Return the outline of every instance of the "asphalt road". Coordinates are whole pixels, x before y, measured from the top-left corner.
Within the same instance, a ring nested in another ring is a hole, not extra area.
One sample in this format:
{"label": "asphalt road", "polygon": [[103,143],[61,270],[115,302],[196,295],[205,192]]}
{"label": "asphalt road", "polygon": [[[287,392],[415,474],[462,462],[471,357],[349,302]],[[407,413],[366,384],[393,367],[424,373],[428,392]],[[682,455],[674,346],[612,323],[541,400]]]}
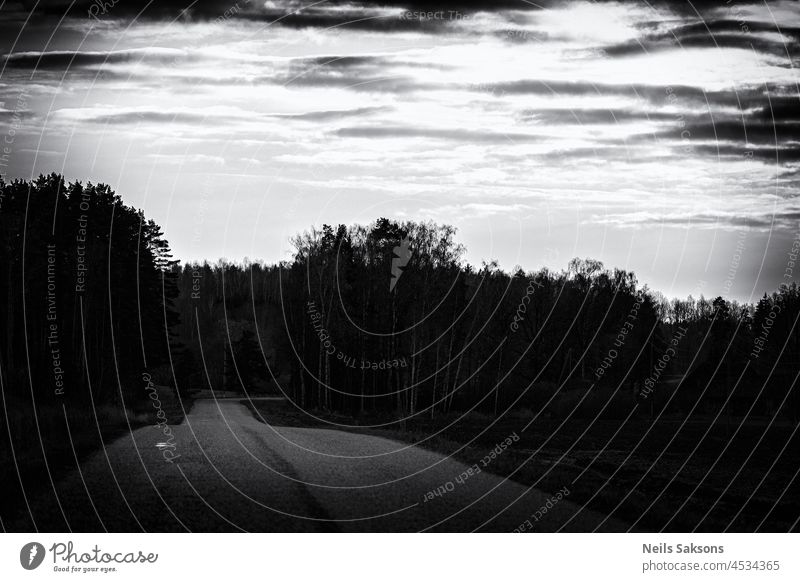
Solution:
{"label": "asphalt road", "polygon": [[[140,428],[108,445],[57,484],[58,502],[54,494],[30,501],[39,531],[283,531],[512,531],[529,519],[530,531],[556,531],[577,513],[564,531],[592,531],[605,517],[572,503],[568,495],[533,520],[552,495],[482,472],[469,475],[467,465],[423,449],[387,439],[328,429],[272,427],[258,421],[238,400],[197,400],[180,426],[152,426]],[[622,523],[610,519],[602,529],[618,531],[626,529]]]}

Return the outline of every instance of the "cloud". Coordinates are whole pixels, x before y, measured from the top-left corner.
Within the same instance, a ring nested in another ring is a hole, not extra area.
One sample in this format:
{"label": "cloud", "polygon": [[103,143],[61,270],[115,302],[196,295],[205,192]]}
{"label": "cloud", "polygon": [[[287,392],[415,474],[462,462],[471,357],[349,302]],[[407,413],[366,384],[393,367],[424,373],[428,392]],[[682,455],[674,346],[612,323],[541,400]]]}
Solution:
{"label": "cloud", "polygon": [[[182,0],[120,0],[104,13],[95,14],[98,20],[128,19],[188,22],[251,20],[289,28],[347,29],[374,32],[436,32],[457,24],[457,20],[449,18],[408,18],[407,12],[457,11],[468,15],[481,11],[491,12],[524,8],[532,9],[532,5],[516,0],[477,1],[471,0],[439,0],[434,4],[421,0],[391,0],[369,1],[339,0],[285,0],[281,1],[243,0],[196,0],[189,2]],[[93,1],[40,0],[35,6],[40,15],[45,14],[57,17],[66,14],[86,18]]]}
{"label": "cloud", "polygon": [[595,214],[584,224],[604,224],[624,228],[636,228],[660,226],[673,226],[712,229],[725,229],[744,228],[762,231],[795,227],[800,218],[800,210],[789,206],[776,208],[774,212],[751,212],[733,211],[723,212],[689,211],[676,211],[664,213],[649,211],[618,213],[612,213],[603,215]]}
{"label": "cloud", "polygon": [[778,95],[774,96],[767,94],[758,113],[761,118],[768,122],[777,122],[800,121],[800,95]]}
{"label": "cloud", "polygon": [[736,145],[724,143],[712,144],[693,145],[692,151],[710,156],[739,160],[746,160],[750,158],[773,164],[786,164],[800,161],[800,144],[769,147],[754,147],[750,145],[742,144]]}
{"label": "cloud", "polygon": [[[556,81],[525,80],[491,86],[493,94],[526,95],[587,98],[579,106],[571,108],[556,107],[526,108],[516,114],[520,122],[555,127],[567,125],[614,125],[624,123],[657,122],[658,126],[625,140],[638,144],[653,143],[672,144],[680,150],[692,149],[696,153],[715,156],[747,157],[784,164],[796,160],[800,146],[800,98],[787,86],[771,84],[764,86],[748,85],[738,89],[707,91],[692,86],[618,85]],[[607,97],[628,98],[644,105],[637,107],[603,109],[591,106],[590,97]],[[623,136],[596,139],[595,157],[603,155],[610,140],[623,143]]]}
{"label": "cloud", "polygon": [[[780,24],[776,22],[762,22],[750,20],[745,21],[726,18],[707,18],[698,21],[674,25],[669,31],[679,37],[704,34],[711,35],[729,33],[740,34],[745,33],[744,25],[747,31],[756,33],[773,32],[780,32],[786,35],[800,36],[800,27]],[[653,25],[662,23],[649,23]]]}
{"label": "cloud", "polygon": [[[81,116],[80,120],[98,124],[107,124],[111,125],[144,123],[148,122],[153,123],[183,123],[194,124],[208,122],[209,120],[207,115],[183,112],[133,111],[111,113]],[[64,117],[65,112],[61,110],[59,117]]]}
{"label": "cloud", "polygon": [[310,122],[333,121],[354,117],[365,117],[377,113],[392,111],[392,108],[387,106],[371,106],[352,109],[315,111],[296,114],[274,114],[270,116],[280,119],[306,121]]}
{"label": "cloud", "polygon": [[[774,106],[769,102],[773,100],[767,97],[762,98],[763,107],[742,111],[738,113],[725,113],[681,118],[680,123],[674,124],[671,128],[658,131],[654,136],[658,139],[680,139],[683,145],[693,145],[696,152],[720,156],[746,156],[767,161],[777,161],[783,163],[796,160],[800,151],[800,116],[797,110],[796,99],[787,96],[774,98]],[[748,103],[753,104],[753,100],[749,98]]]}
{"label": "cloud", "polygon": [[412,69],[429,69],[440,70],[445,68],[438,64],[411,61],[400,56],[364,54],[355,56],[343,55],[332,55],[295,58],[288,61],[285,72],[278,72],[272,81],[288,86],[311,87],[336,87],[365,92],[406,93],[434,87],[431,83],[420,82],[409,73],[396,71]]}
{"label": "cloud", "polygon": [[16,118],[17,119],[29,119],[34,117],[35,115],[32,110],[22,109],[15,110],[11,109],[6,109],[2,107],[3,103],[0,101],[0,122]]}
{"label": "cloud", "polygon": [[273,83],[282,85],[289,88],[302,87],[333,88],[347,89],[353,91],[365,93],[377,93],[408,94],[416,92],[441,88],[441,86],[429,83],[420,82],[407,75],[401,75],[363,76],[359,74],[343,74],[326,71],[311,71],[295,75],[281,75],[270,79]]}
{"label": "cloud", "polygon": [[437,139],[478,144],[504,143],[508,144],[528,142],[542,142],[542,137],[532,134],[513,132],[505,133],[463,129],[426,128],[407,126],[362,126],[338,129],[335,134],[340,137],[379,139],[412,138]]}
{"label": "cloud", "polygon": [[133,62],[147,62],[165,64],[191,59],[190,54],[183,50],[166,48],[152,47],[148,48],[111,51],[49,51],[41,52],[37,51],[17,52],[4,55],[5,66],[10,68],[31,69],[67,70],[72,67],[82,67]]}
{"label": "cloud", "polygon": [[144,123],[167,124],[214,125],[234,122],[245,123],[252,122],[262,117],[257,114],[233,107],[210,107],[199,109],[166,109],[161,111],[142,108],[122,108],[99,107],[95,108],[65,108],[54,111],[51,115],[54,119],[75,123],[88,123],[110,125],[137,124]]}
{"label": "cloud", "polygon": [[681,27],[676,27],[667,31],[648,35],[640,38],[600,47],[607,56],[614,57],[633,56],[668,50],[683,50],[693,48],[705,48],[714,50],[731,49],[753,50],[769,55],[786,58],[792,54],[792,50],[798,41],[796,28],[790,27],[785,31],[782,27],[778,33],[777,27],[761,32],[743,31],[741,27],[746,25],[739,25],[739,30],[713,33],[706,30],[687,31]]}
{"label": "cloud", "polygon": [[[700,228],[739,225],[745,218],[765,229],[772,219],[764,213],[764,192],[796,199],[800,180],[800,100],[790,60],[776,52],[784,39],[797,39],[797,26],[778,29],[747,14],[748,35],[723,0],[692,0],[701,17],[685,5],[632,1],[604,5],[575,24],[562,3],[536,2],[552,11],[549,30],[541,12],[523,0],[469,2],[331,1],[314,6],[313,0],[199,0],[190,12],[172,21],[190,1],[158,0],[134,23],[132,18],[145,2],[120,0],[96,23],[86,19],[87,2],[80,3],[52,40],[43,32],[60,19],[38,16],[31,23],[35,31],[6,58],[11,91],[37,67],[44,70],[28,106],[43,118],[53,105],[43,145],[56,151],[67,134],[77,147],[90,152],[103,128],[107,155],[98,158],[98,172],[126,177],[120,186],[137,192],[139,177],[119,172],[117,151],[129,151],[141,164],[159,162],[157,189],[191,193],[197,184],[173,178],[180,162],[217,169],[224,154],[231,173],[261,159],[252,176],[281,168],[282,188],[301,188],[316,195],[343,188],[355,198],[339,197],[343,213],[356,208],[355,195],[396,197],[398,184],[412,194],[428,193],[445,218],[466,221],[475,216],[498,216],[513,221],[537,210],[512,203],[531,200],[585,217],[605,205],[615,213],[597,219],[616,226],[691,224]],[[407,16],[406,11],[455,11],[476,16],[469,21]],[[778,204],[777,227],[788,228],[798,209]],[[0,10],[0,45],[8,47],[16,37]],[[79,178],[86,169],[70,157],[64,170]],[[695,51],[673,55],[672,34]],[[24,156],[16,156],[17,174],[31,175]],[[605,13],[622,20],[617,28],[605,29]],[[69,2],[50,4],[53,14],[62,14]],[[633,37],[660,54],[647,56]],[[178,48],[144,49],[149,42]],[[567,230],[581,219],[563,219]],[[747,4],[766,18],[769,10]],[[89,82],[99,72],[105,75],[100,83]],[[212,23],[228,11],[225,24]],[[248,190],[247,195],[259,197],[264,191]]]}
{"label": "cloud", "polygon": [[560,124],[577,124],[581,125],[612,124],[640,121],[675,121],[676,113],[654,110],[612,109],[580,108],[569,109],[559,108],[524,109],[518,116],[521,121],[555,125]]}
{"label": "cloud", "polygon": [[[750,117],[737,120],[713,120],[696,123],[688,122],[683,130],[690,133],[689,139],[708,139],[723,142],[730,142],[746,144],[765,145],[789,142],[796,142],[800,145],[800,122],[792,122],[777,124],[768,123],[761,119]],[[667,135],[671,132],[665,132],[661,135]]]}
{"label": "cloud", "polygon": [[675,104],[683,108],[691,106],[718,107],[731,107],[744,110],[768,105],[768,100],[772,100],[776,103],[787,104],[800,102],[796,87],[778,83],[768,83],[756,84],[748,80],[741,81],[735,88],[708,90],[701,87],[688,85],[665,85],[636,83],[624,84],[595,83],[582,80],[570,81],[539,79],[521,79],[521,80],[497,83],[466,85],[466,89],[480,93],[487,93],[494,96],[515,95],[529,95],[559,97],[622,97],[637,100],[645,100],[658,105]]}

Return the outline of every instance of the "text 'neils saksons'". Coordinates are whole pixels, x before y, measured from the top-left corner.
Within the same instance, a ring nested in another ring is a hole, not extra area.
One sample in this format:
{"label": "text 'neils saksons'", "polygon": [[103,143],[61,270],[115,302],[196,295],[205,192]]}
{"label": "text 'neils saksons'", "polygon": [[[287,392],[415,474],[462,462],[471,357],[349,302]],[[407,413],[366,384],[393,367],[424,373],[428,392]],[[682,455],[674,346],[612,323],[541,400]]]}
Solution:
{"label": "text 'neils saksons'", "polygon": [[724,546],[708,545],[703,546],[692,544],[685,545],[681,544],[677,544],[674,550],[673,546],[665,543],[658,544],[643,544],[643,553],[717,553],[721,554],[724,553]]}

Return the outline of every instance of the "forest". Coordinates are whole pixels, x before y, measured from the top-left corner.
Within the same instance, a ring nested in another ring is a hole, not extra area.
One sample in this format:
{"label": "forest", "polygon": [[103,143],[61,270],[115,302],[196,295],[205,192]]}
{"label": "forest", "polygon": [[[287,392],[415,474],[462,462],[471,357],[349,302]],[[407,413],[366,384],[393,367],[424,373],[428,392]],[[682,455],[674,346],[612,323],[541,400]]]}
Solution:
{"label": "forest", "polygon": [[[382,218],[373,224],[314,228],[293,238],[294,260],[279,265],[218,263],[177,267],[180,320],[177,334],[194,364],[186,388],[224,386],[248,395],[283,394],[304,410],[361,418],[382,417],[402,419],[460,411],[476,411],[497,416],[514,409],[554,417],[625,417],[634,406],[651,415],[661,411],[681,414],[734,416],[781,415],[796,421],[797,399],[791,390],[798,368],[798,290],[796,284],[785,285],[753,306],[717,298],[671,299],[638,283],[634,273],[609,268],[592,259],[573,259],[563,271],[538,270],[507,273],[488,263],[477,269],[461,261],[464,251],[452,226],[412,222],[401,223]],[[392,275],[404,242],[409,241],[410,254],[399,278]]]}
{"label": "forest", "polygon": [[199,390],[235,391],[243,395],[282,394],[304,410],[368,417],[374,415],[401,418],[469,410],[498,415],[513,409],[548,415],[626,415],[631,408],[731,415],[781,415],[796,421],[797,398],[790,389],[798,369],[800,300],[796,283],[784,285],[752,306],[717,298],[670,299],[639,284],[634,273],[604,266],[599,260],[574,258],[563,270],[500,270],[496,264],[468,265],[453,226],[381,218],[368,225],[323,225],[293,237],[294,259],[270,266],[261,262],[178,264],[159,225],[128,205],[106,185],[70,183],[57,174],[2,184],[0,284],[6,307],[0,311],[0,377],[6,402],[38,406],[63,402],[105,404],[129,410],[145,399],[143,374],[187,397]]}
{"label": "forest", "polygon": [[54,174],[29,182],[2,183],[2,209],[0,213],[0,283],[5,304],[0,314],[3,341],[0,347],[0,367],[5,398],[30,398],[35,406],[66,401],[120,402],[141,391],[141,375],[170,361],[171,331],[178,322],[173,304],[179,297],[171,272],[175,265],[160,227],[135,208],[128,207],[108,186],[65,182],[62,177]]}

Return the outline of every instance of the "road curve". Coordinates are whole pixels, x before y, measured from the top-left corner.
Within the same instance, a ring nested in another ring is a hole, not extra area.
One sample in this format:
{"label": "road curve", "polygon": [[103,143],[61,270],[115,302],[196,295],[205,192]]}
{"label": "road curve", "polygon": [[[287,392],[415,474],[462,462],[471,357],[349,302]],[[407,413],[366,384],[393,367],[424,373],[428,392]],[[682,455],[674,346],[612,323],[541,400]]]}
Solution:
{"label": "road curve", "polygon": [[[464,477],[469,466],[439,454],[391,440],[329,429],[272,427],[258,421],[239,400],[197,400],[181,425],[170,427],[174,440],[166,439],[163,428],[142,427],[108,445],[57,484],[58,503],[53,493],[30,503],[39,531],[250,531],[267,532],[310,531],[512,531],[529,518],[533,531],[558,531],[580,508],[567,497],[554,504],[537,522],[532,517],[552,496],[483,472]],[[567,524],[564,531],[592,531],[605,517],[585,509]],[[622,532],[626,525],[609,519],[602,529]],[[11,530],[32,530],[30,518],[13,525]]]}

